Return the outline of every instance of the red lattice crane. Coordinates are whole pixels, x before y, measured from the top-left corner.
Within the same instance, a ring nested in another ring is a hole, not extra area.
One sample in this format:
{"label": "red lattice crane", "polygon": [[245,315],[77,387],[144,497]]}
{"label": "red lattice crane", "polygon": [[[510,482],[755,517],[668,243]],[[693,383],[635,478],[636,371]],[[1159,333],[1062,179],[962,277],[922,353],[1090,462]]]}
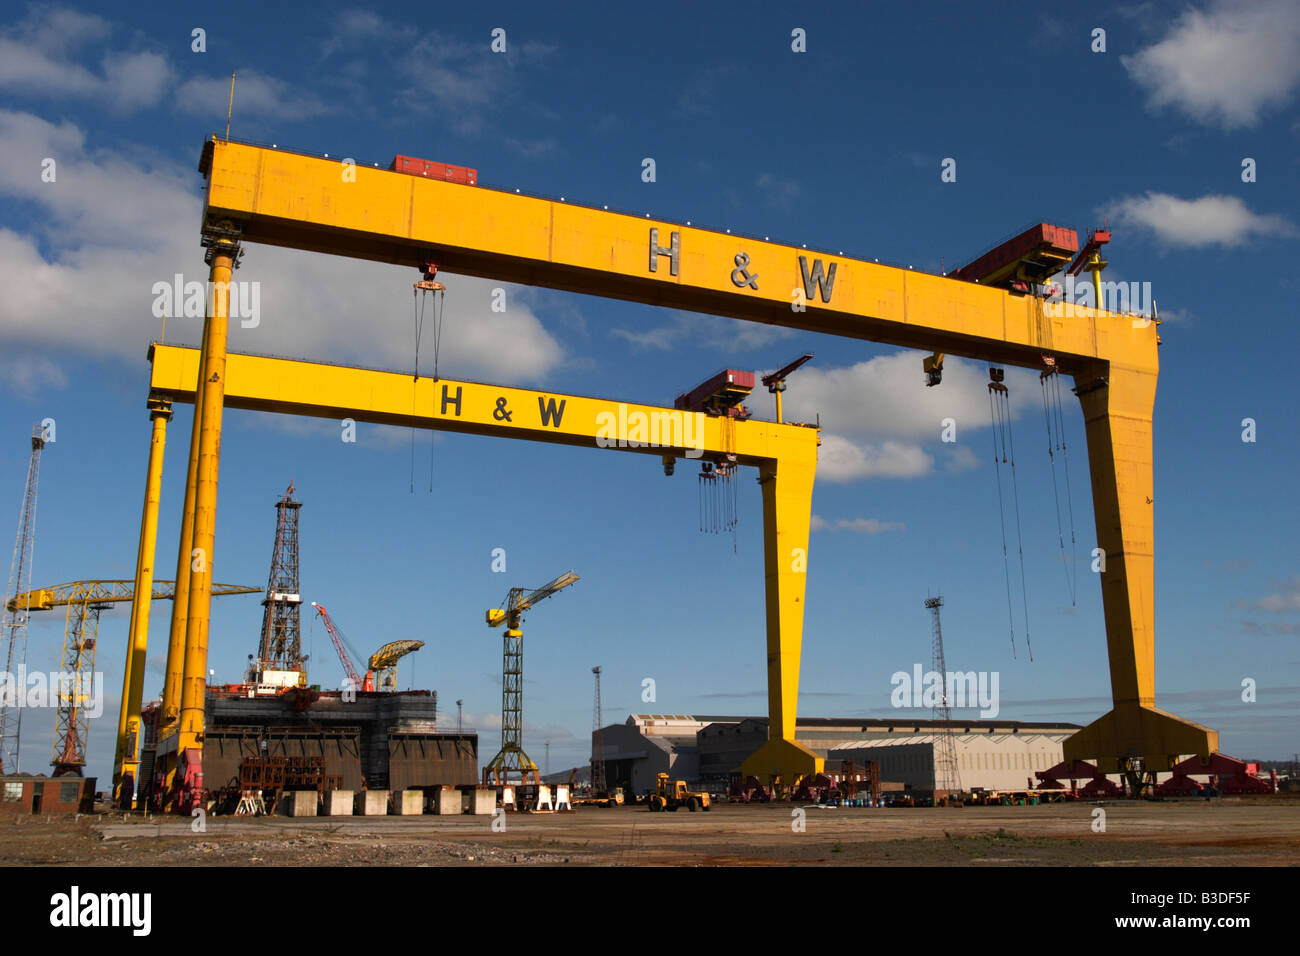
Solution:
{"label": "red lattice crane", "polygon": [[316,602],[310,602],[323,621],[346,673],[351,688],[369,692],[374,691],[373,670],[368,670],[364,679],[359,677],[356,669],[345,647],[345,639],[329,615],[325,607]]}

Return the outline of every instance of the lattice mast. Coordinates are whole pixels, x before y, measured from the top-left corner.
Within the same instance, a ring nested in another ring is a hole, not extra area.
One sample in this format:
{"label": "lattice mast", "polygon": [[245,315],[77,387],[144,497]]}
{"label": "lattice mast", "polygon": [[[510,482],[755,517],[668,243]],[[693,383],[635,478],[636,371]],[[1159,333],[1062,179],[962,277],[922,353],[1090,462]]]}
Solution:
{"label": "lattice mast", "polygon": [[939,610],[943,603],[941,595],[926,599],[925,604],[932,614],[932,671],[938,675],[941,685],[939,694],[932,712],[932,718],[945,724],[936,726],[934,754],[935,766],[935,789],[954,793],[960,791],[960,780],[951,725],[951,706]]}
{"label": "lattice mast", "polygon": [[[5,673],[16,676],[15,666],[25,669],[27,624],[30,612],[26,609],[7,610],[9,603],[16,595],[29,591],[34,550],[34,526],[40,456],[45,444],[43,427],[38,424],[32,429],[31,450],[22,507],[15,543],[7,589],[3,622],[0,628],[5,640]],[[19,773],[19,749],[21,733],[22,708],[7,700],[0,702],[0,773]]]}
{"label": "lattice mast", "polygon": [[505,626],[503,649],[502,694],[502,742],[500,751],[483,770],[484,784],[504,785],[511,771],[518,774],[522,783],[540,784],[537,766],[522,748],[523,717],[522,712],[523,650],[521,629],[523,614],[539,602],[576,582],[580,576],[570,570],[538,589],[510,588],[502,607],[486,611],[486,622],[491,627]]}
{"label": "lattice mast", "polygon": [[82,776],[85,764],[89,713],[94,697],[94,669],[100,613],[113,605],[96,601],[87,589],[81,600],[68,602],[62,658],[61,683],[58,689],[54,741],[51,762],[53,776]]}
{"label": "lattice mast", "polygon": [[596,666],[591,669],[594,676],[593,729],[591,765],[591,789],[593,793],[600,793],[606,790],[605,768],[601,730],[602,726],[602,714],[600,684],[601,666]]}
{"label": "lattice mast", "polygon": [[265,670],[300,671],[303,665],[300,637],[300,609],[298,532],[301,503],[293,499],[294,487],[292,480],[283,497],[276,502],[276,530],[266,596],[263,601],[264,611],[258,655],[258,668]]}

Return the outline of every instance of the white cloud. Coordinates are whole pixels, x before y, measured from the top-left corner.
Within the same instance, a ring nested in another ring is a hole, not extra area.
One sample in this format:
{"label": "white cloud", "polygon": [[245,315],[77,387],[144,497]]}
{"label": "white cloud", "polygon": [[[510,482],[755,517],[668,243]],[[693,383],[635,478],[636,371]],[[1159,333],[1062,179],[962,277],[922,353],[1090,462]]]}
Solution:
{"label": "white cloud", "polygon": [[[127,110],[156,105],[172,79],[172,70],[164,56],[151,52],[131,52],[106,48],[112,27],[101,18],[66,10],[36,10],[30,16],[0,37],[0,88],[16,89],[28,94],[51,96],[72,96],[100,99],[114,109]],[[86,68],[81,62],[101,60],[101,74]]]}
{"label": "white cloud", "polygon": [[811,530],[816,531],[844,531],[863,534],[877,534],[890,531],[901,531],[905,529],[904,523],[898,522],[886,522],[873,518],[836,519],[835,521],[828,521],[817,515],[812,515]]}
{"label": "white cloud", "polygon": [[[26,230],[0,229],[0,261],[7,293],[0,300],[0,341],[142,361],[147,342],[159,333],[160,321],[152,316],[154,282],[171,282],[177,272],[187,280],[207,279],[196,237],[202,206],[192,169],[160,159],[125,158],[109,151],[88,151],[81,131],[70,124],[55,125],[26,113],[0,112],[0,198],[15,200],[34,211]],[[260,326],[248,330],[231,322],[232,349],[405,369],[412,366],[414,346],[411,282],[418,278],[417,270],[249,244],[236,280],[260,283]],[[506,285],[508,312],[491,312],[493,281],[447,275],[448,294],[441,349],[442,374],[524,383],[540,380],[564,359],[564,352],[530,308],[530,292]],[[167,324],[168,341],[197,343],[202,320],[173,318]],[[421,350],[421,370],[432,371],[433,319],[428,317]],[[42,183],[39,164],[45,155],[58,158],[57,181]]]}
{"label": "white cloud", "polygon": [[[950,357],[945,360],[942,384],[931,389],[923,384],[922,352],[902,351],[837,368],[820,367],[815,362],[802,368],[791,378],[784,400],[786,414],[793,419],[810,423],[820,414],[821,425],[834,433],[932,439],[939,440],[944,418],[955,420],[959,442],[966,428],[986,427],[989,423],[987,373],[983,364]],[[1032,400],[1038,401],[1038,386],[1034,382]],[[1016,379],[1016,370],[1007,369],[1008,378]],[[1027,382],[1032,380],[1028,373],[1021,373]]]}
{"label": "white cloud", "polygon": [[[818,479],[834,482],[850,482],[866,478],[913,478],[930,474],[938,456],[949,473],[977,466],[980,460],[970,447],[972,436],[990,425],[985,365],[951,357],[945,360],[942,385],[930,389],[924,386],[920,352],[904,351],[837,368],[804,367],[791,380],[783,401],[788,420],[810,422],[819,418],[824,431],[819,452]],[[1019,417],[1026,407],[1038,408],[1040,390],[1031,371],[1006,369],[1013,417]],[[941,440],[945,419],[954,422],[956,443],[945,443]]]}
{"label": "white cloud", "polygon": [[1281,216],[1256,214],[1250,210],[1240,198],[1227,195],[1208,195],[1189,200],[1163,193],[1149,192],[1143,196],[1124,197],[1106,206],[1105,214],[1127,224],[1149,229],[1161,240],[1171,245],[1198,248],[1212,245],[1239,246],[1255,236],[1287,237],[1296,235],[1295,226]]}
{"label": "white cloud", "polygon": [[929,473],[934,458],[916,444],[890,441],[880,443],[854,442],[835,434],[823,433],[817,468],[817,478],[833,482],[850,482],[865,478],[901,478],[918,477]]}
{"label": "white cloud", "polygon": [[1188,9],[1173,23],[1164,37],[1154,44],[1120,59],[1131,76],[1145,91],[1153,107],[1173,106],[1202,123],[1219,125],[1226,129],[1255,125],[1263,111],[1285,104],[1300,81],[1300,20],[1294,0],[1221,0],[1205,10]]}
{"label": "white cloud", "polygon": [[143,52],[130,55],[111,55],[105,58],[103,65],[105,80],[110,100],[115,107],[128,110],[156,105],[172,79],[172,70],[165,57],[157,53]]}

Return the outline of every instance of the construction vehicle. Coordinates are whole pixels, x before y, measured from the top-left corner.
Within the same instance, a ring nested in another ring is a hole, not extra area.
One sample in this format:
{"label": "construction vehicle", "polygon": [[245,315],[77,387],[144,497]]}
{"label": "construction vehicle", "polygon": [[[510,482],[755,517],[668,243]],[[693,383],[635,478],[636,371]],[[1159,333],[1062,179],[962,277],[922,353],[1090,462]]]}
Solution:
{"label": "construction vehicle", "polygon": [[666,811],[675,811],[684,805],[692,812],[711,809],[709,793],[690,791],[685,780],[670,780],[669,774],[661,772],[656,776],[656,791],[649,796],[649,810],[653,812]]}
{"label": "construction vehicle", "polygon": [[[615,788],[613,792],[606,791],[596,792],[581,796],[571,796],[571,802],[573,806],[592,806],[604,808],[610,808],[624,805],[626,801],[625,790],[621,786]],[[575,792],[570,788],[570,794]]]}

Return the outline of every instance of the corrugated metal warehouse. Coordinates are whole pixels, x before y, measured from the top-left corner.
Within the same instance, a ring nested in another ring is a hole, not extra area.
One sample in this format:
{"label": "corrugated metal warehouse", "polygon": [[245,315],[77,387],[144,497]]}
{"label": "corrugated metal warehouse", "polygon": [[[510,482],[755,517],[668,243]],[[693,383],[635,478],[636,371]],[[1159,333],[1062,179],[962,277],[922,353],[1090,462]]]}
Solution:
{"label": "corrugated metal warehouse", "polygon": [[[1062,742],[1081,727],[1072,723],[1050,722],[934,720],[801,718],[796,723],[796,741],[826,759],[852,760],[861,767],[869,760],[880,760],[882,780],[901,783],[910,789],[925,790],[934,788],[934,752],[936,733],[952,733],[962,788],[1024,788],[1035,772],[1052,766],[1063,759]],[[631,714],[624,723],[604,727],[599,733],[609,783],[639,794],[653,788],[656,773],[663,772],[715,790],[726,787],[732,773],[767,740],[767,718],[690,715]]]}

